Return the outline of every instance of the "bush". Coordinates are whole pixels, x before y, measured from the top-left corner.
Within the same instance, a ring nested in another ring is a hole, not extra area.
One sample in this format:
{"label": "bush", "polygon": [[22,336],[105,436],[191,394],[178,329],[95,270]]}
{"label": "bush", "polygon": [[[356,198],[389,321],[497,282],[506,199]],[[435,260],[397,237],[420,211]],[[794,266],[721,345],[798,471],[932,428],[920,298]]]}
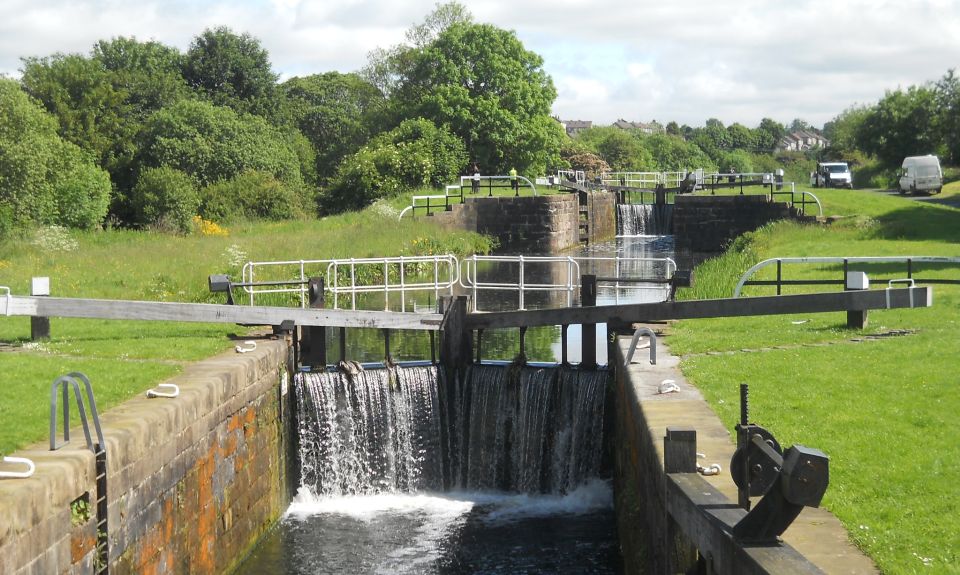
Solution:
{"label": "bush", "polygon": [[463,143],[444,128],[438,128],[427,120],[405,120],[398,128],[378,136],[356,153],[348,157],[341,163],[331,185],[322,198],[323,211],[331,212],[362,208],[381,198],[391,197],[407,191],[425,186],[440,187],[445,183],[454,182],[467,159]]}
{"label": "bush", "polygon": [[55,187],[55,194],[59,214],[58,223],[65,226],[86,229],[98,227],[103,221],[107,213],[110,201],[111,182],[108,173],[91,164],[76,163]]}
{"label": "bush", "polygon": [[240,220],[279,220],[299,218],[304,215],[304,191],[300,188],[286,184],[268,173],[256,171],[247,171],[229,180],[212,184],[203,188],[200,213],[204,218],[222,223]]}
{"label": "bush", "polygon": [[197,212],[199,199],[194,182],[187,174],[169,167],[144,169],[131,193],[131,202],[137,223],[184,233],[191,231],[193,217]]}

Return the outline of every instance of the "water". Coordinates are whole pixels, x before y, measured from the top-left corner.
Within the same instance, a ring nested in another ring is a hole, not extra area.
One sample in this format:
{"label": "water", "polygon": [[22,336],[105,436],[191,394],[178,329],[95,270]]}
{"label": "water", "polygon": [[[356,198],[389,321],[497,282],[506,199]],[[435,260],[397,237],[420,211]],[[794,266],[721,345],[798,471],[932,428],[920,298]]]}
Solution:
{"label": "water", "polygon": [[617,223],[617,235],[622,236],[660,236],[672,233],[672,212],[673,206],[669,204],[658,205],[652,204],[618,204]]}
{"label": "water", "polygon": [[[245,574],[394,573],[427,574],[494,573],[621,573],[611,485],[604,477],[602,450],[605,373],[482,365],[472,367],[464,380],[442,381],[433,367],[365,371],[357,374],[308,374],[309,385],[298,387],[302,487],[282,519],[237,572]],[[570,253],[582,257],[672,257],[672,238],[620,238]],[[599,285],[598,304],[662,301],[666,294],[661,286]],[[527,334],[527,353],[531,360],[560,361],[560,328],[531,328]],[[363,361],[382,360],[383,345],[377,330],[350,330],[347,356]],[[662,263],[632,263],[584,262],[580,272],[610,277],[619,274],[662,275]],[[516,330],[484,334],[483,358],[513,359],[518,351]],[[429,358],[429,340],[422,334],[394,334],[391,351],[395,359]],[[527,309],[567,305],[560,295],[536,292],[526,299]],[[579,326],[569,326],[570,362],[579,362]],[[483,305],[516,309],[502,294],[483,293]],[[598,361],[605,363],[605,337],[598,336]],[[489,271],[509,277],[508,268]],[[544,268],[541,278],[557,272]]]}
{"label": "water", "polygon": [[445,383],[435,367],[407,367],[348,373],[305,373],[296,377],[302,487],[281,523],[239,571],[243,573],[549,573],[568,568],[580,573],[618,573],[620,568],[609,481],[600,479],[607,372],[483,365],[470,367],[462,382]]}

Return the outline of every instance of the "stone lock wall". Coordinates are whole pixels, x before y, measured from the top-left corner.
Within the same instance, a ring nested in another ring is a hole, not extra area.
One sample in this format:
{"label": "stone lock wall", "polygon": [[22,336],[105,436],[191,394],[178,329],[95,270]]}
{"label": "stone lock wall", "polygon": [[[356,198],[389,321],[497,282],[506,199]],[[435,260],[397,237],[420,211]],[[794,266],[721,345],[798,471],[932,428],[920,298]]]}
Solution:
{"label": "stone lock wall", "polygon": [[[169,382],[180,386],[179,398],[135,398],[101,415],[107,454],[107,480],[109,567],[111,573],[175,573],[214,574],[231,569],[288,505],[286,411],[292,396],[281,383],[287,373],[288,343],[263,339],[253,353],[227,353],[190,366]],[[0,523],[0,573],[21,574],[94,573],[97,565],[95,501],[97,496],[93,454],[83,446],[83,432],[74,428],[70,445],[51,453],[44,445],[16,454],[33,459],[38,466],[32,478],[0,481],[0,507],[5,518]],[[88,512],[74,502],[86,498],[90,503]]]}
{"label": "stone lock wall", "polygon": [[799,217],[797,212],[784,202],[770,202],[766,196],[756,195],[711,196],[707,195],[683,195],[677,194],[673,211],[673,226],[676,250],[680,251],[703,252],[722,252],[732,240],[745,233],[756,229],[767,223],[782,219]]}
{"label": "stone lock wall", "polygon": [[[615,194],[603,192],[593,192],[588,195],[587,212],[581,216],[577,194],[561,194],[531,197],[466,197],[465,203],[452,206],[450,210],[431,214],[435,221],[447,227],[472,231],[496,237],[500,244],[497,253],[554,253],[578,245],[581,240],[596,241],[614,236],[616,232]],[[581,217],[587,218],[589,232],[586,237],[580,238]]]}

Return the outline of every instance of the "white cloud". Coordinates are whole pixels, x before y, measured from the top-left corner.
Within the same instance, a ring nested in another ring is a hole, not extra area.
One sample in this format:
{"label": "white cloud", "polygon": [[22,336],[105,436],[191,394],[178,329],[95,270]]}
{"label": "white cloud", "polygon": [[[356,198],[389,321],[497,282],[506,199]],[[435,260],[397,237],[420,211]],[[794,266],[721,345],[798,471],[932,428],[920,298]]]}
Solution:
{"label": "white cloud", "polygon": [[[935,80],[960,63],[960,4],[952,0],[746,0],[735,4],[704,0],[640,1],[628,4],[620,0],[530,0],[523,2],[477,0],[467,4],[477,20],[514,30],[527,48],[543,56],[545,69],[552,75],[560,93],[553,111],[566,118],[608,123],[616,119],[675,121],[699,126],[708,117],[755,126],[765,115],[787,123],[797,116],[820,125],[854,103],[873,103],[888,89]],[[184,50],[205,27],[224,25],[260,38],[281,77],[334,70],[351,71],[362,67],[370,50],[402,42],[404,31],[434,8],[435,1],[333,0],[144,0],[5,0],[0,6],[0,72],[16,76],[21,56],[44,56],[59,52],[88,52],[95,41],[120,35],[157,40]]]}

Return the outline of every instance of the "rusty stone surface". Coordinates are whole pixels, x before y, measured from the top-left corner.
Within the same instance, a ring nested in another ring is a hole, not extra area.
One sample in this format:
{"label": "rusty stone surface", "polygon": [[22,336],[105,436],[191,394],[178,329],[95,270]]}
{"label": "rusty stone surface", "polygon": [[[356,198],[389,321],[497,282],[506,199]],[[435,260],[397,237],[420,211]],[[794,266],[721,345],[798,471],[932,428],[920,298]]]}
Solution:
{"label": "rusty stone surface", "polygon": [[[280,419],[282,410],[278,379],[287,359],[286,342],[262,339],[253,353],[236,354],[232,351],[187,367],[182,374],[168,381],[180,386],[180,396],[173,399],[134,398],[101,416],[107,449],[110,567],[111,573],[185,573],[208,574],[227,572],[282,512],[289,498],[284,492],[286,439]],[[31,479],[0,482],[0,508],[5,510],[0,527],[0,573],[92,573],[96,554],[96,527],[94,518],[79,526],[71,525],[70,503],[85,493],[95,503],[96,487],[92,454],[76,441],[54,453],[39,445],[17,454],[35,460],[38,469]],[[83,438],[81,429],[73,429],[70,437]]]}

